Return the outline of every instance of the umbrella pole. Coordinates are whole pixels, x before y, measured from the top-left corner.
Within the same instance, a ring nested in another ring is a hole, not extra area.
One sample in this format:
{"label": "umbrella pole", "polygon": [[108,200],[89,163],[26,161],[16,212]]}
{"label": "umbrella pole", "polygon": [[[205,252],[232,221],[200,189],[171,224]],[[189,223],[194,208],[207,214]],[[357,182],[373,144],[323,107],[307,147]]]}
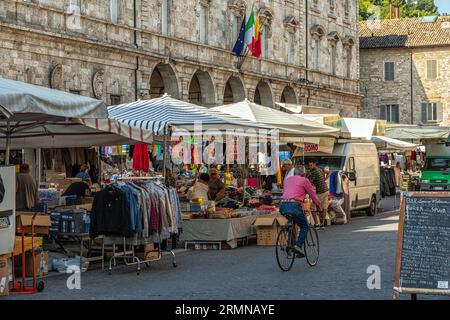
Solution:
{"label": "umbrella pole", "polygon": [[9,158],[10,160],[10,154],[11,140],[10,123],[8,119],[7,123],[6,136],[6,140],[5,157],[5,164],[7,167],[10,163]]}

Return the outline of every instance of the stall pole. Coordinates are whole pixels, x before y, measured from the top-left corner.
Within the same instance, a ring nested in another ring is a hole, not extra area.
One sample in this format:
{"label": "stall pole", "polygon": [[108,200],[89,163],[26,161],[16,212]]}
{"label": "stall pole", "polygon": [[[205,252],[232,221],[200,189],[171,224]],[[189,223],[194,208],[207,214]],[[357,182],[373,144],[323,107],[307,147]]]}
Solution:
{"label": "stall pole", "polygon": [[7,120],[6,138],[5,158],[5,164],[7,167],[10,163],[9,159],[10,157],[11,137],[10,126],[10,122],[11,121]]}
{"label": "stall pole", "polygon": [[41,183],[42,171],[42,165],[41,148],[38,148],[36,151],[36,158],[37,166],[36,164],[37,171],[36,169],[37,175],[38,187]]}

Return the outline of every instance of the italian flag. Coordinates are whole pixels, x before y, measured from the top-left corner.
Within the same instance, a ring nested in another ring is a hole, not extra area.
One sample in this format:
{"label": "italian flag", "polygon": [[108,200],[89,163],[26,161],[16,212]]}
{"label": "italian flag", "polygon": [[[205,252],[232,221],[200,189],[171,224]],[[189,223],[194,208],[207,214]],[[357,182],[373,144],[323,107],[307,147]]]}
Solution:
{"label": "italian flag", "polygon": [[245,36],[244,40],[252,54],[252,56],[258,58],[261,54],[261,42],[260,21],[259,16],[255,17],[253,10],[246,24],[245,29]]}

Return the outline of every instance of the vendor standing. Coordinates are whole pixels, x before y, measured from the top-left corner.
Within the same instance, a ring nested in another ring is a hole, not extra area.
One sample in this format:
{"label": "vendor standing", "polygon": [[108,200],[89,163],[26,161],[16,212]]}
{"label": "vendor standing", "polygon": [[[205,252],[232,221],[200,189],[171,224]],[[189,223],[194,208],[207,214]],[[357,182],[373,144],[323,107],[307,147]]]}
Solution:
{"label": "vendor standing", "polygon": [[78,178],[85,182],[90,186],[92,185],[92,181],[90,176],[88,172],[89,172],[89,166],[85,164],[82,164],[80,168],[80,172],[74,177],[77,178]]}
{"label": "vendor standing", "polygon": [[211,167],[210,172],[209,191],[208,191],[210,199],[211,200],[217,201],[225,197],[225,190],[226,186],[225,185],[220,179],[218,171],[216,168],[212,168]]}
{"label": "vendor standing", "polygon": [[30,210],[38,204],[38,188],[35,179],[31,176],[30,172],[30,168],[28,164],[25,163],[20,166],[20,170],[16,177],[16,210]]}

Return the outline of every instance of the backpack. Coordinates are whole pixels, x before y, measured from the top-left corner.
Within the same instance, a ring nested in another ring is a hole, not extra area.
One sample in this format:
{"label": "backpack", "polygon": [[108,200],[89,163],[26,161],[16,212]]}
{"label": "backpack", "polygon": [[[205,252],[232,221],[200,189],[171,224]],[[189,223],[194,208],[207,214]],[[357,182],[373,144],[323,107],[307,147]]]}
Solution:
{"label": "backpack", "polygon": [[5,189],[3,181],[1,175],[0,177],[0,203],[2,203],[4,199],[5,193]]}

